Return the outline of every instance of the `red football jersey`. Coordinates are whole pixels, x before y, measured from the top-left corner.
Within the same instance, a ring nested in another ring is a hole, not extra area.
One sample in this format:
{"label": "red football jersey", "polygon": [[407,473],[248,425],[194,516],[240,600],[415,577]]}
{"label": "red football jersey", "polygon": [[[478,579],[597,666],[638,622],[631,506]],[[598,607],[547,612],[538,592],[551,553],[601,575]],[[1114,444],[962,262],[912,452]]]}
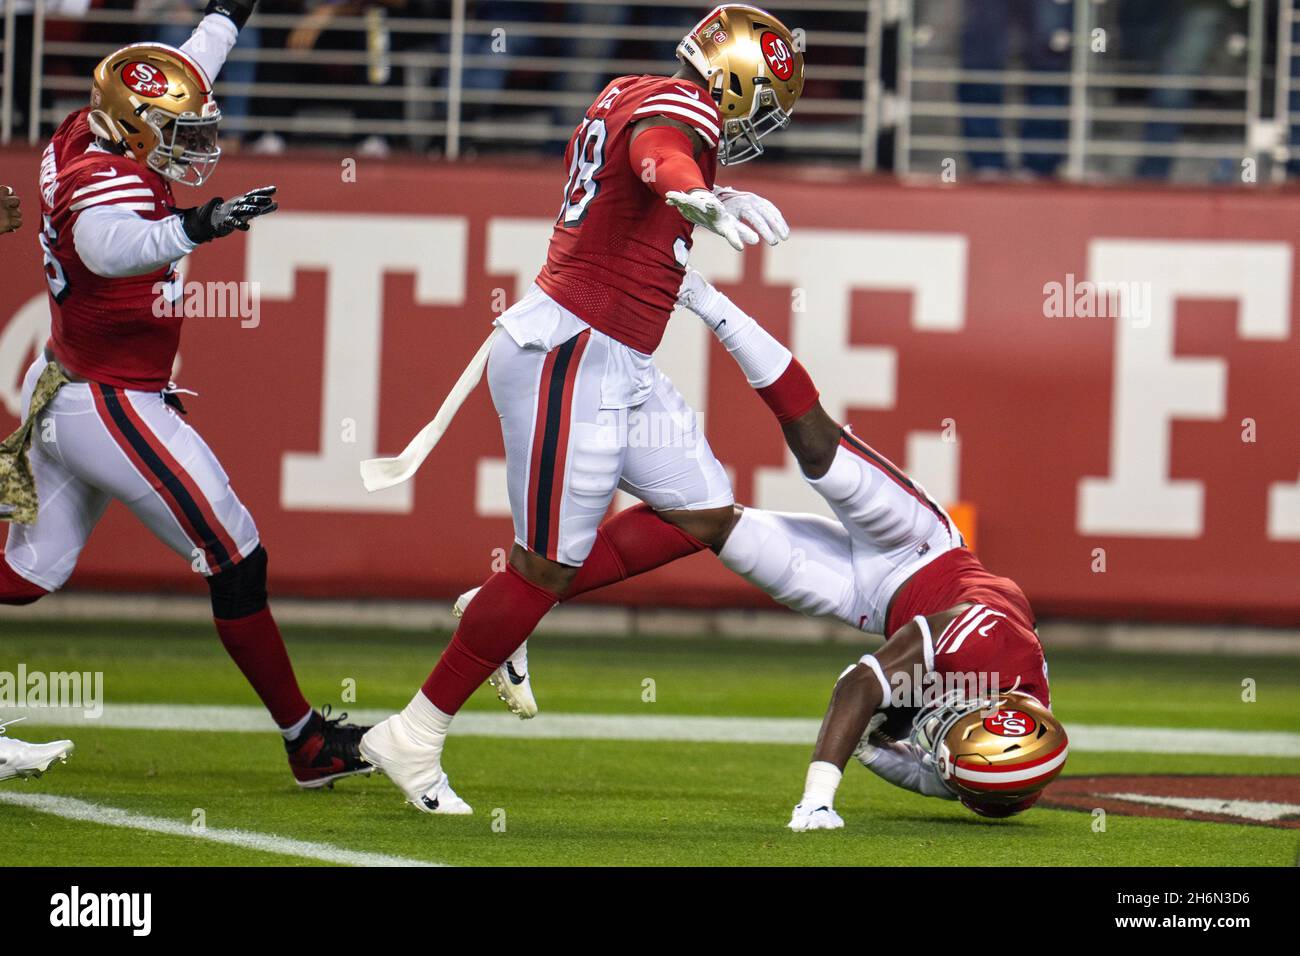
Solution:
{"label": "red football jersey", "polygon": [[658,115],[687,124],[699,134],[708,147],[697,159],[706,185],[713,186],[722,116],[706,91],[691,82],[659,76],[621,76],[610,83],[596,99],[571,138],[564,158],[570,174],[544,266],[536,280],[541,289],[592,327],[647,355],[656,350],[674,306],[691,244],[692,225],[653,191],[632,168],[628,153],[632,128],[641,119]]}
{"label": "red football jersey", "polygon": [[889,636],[918,615],[930,615],[964,603],[975,605],[953,620],[941,634],[933,634],[935,670],[941,673],[998,674],[1001,691],[1020,690],[1051,706],[1044,655],[1036,630],[1035,616],[1022,590],[1010,579],[991,574],[969,550],[958,547],[940,556],[913,576],[895,596],[886,626]]}
{"label": "red football jersey", "polygon": [[74,246],[73,228],[84,209],[110,205],[125,208],[152,222],[173,215],[170,182],[132,157],[86,148],[94,141],[85,119],[86,109],[68,116],[45,151],[42,166],[42,196],[43,230],[39,238],[44,252],[52,315],[50,347],[57,360],[72,373],[103,384],[139,390],[160,390],[167,386],[177,349],[182,321],[181,309],[155,309],[164,285],[166,298],[173,301],[179,293],[180,279],[174,264],[141,275],[108,279],[91,272],[81,260]]}

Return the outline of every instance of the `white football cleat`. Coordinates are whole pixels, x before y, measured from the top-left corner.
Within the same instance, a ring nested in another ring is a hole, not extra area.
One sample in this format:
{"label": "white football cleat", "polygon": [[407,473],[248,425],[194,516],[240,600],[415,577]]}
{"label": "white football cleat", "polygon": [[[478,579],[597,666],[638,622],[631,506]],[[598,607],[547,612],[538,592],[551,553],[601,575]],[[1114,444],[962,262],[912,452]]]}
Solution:
{"label": "white football cleat", "polygon": [[838,829],[844,826],[843,820],[830,806],[806,807],[801,803],[794,808],[788,827],[794,832],[804,832],[814,830],[825,830]]}
{"label": "white football cleat", "polygon": [[0,779],[39,777],[46,772],[54,761],[65,762],[74,750],[73,742],[65,739],[41,744],[33,744],[4,736],[7,726],[24,718],[20,717],[0,724]]}
{"label": "white football cleat", "polygon": [[464,815],[473,813],[472,808],[453,791],[446,774],[442,771],[438,754],[411,736],[400,712],[375,725],[362,736],[359,746],[361,756],[377,770],[389,777],[413,806],[426,813]]}
{"label": "white football cleat", "polygon": [[[488,683],[497,693],[499,699],[505,703],[509,710],[521,719],[530,719],[536,716],[539,709],[531,685],[527,662],[527,642],[525,641],[488,679]],[[459,619],[481,588],[474,588],[460,595],[454,603],[452,611],[454,617]]]}

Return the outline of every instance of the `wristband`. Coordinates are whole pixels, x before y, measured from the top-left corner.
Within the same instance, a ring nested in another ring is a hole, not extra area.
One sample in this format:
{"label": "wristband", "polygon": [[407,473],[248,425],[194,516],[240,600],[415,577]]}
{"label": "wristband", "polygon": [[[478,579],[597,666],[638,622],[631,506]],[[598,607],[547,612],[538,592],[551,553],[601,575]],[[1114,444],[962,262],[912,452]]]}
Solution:
{"label": "wristband", "polygon": [[218,14],[226,17],[234,23],[237,29],[242,29],[251,15],[257,0],[209,0],[204,11],[204,15]]}

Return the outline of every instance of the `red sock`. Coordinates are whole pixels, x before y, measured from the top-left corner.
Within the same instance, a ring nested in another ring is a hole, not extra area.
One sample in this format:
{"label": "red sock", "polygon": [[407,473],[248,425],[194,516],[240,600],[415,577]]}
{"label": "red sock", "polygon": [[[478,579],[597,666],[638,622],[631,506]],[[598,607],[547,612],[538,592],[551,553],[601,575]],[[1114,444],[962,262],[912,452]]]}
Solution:
{"label": "red sock", "polygon": [[11,605],[26,605],[34,602],[50,593],[44,589],[28,581],[15,572],[0,552],[0,604]]}
{"label": "red sock", "polygon": [[268,606],[259,611],[242,618],[231,620],[216,619],[215,624],[223,645],[280,727],[290,727],[303,718],[310,709],[309,703],[301,693],[281,635]]}
{"label": "red sock", "polygon": [[490,577],[469,605],[451,641],[422,688],[424,695],[444,713],[455,714],[476,689],[526,640],[541,619],[558,600],[554,594],[528,581],[511,565]]}
{"label": "red sock", "polygon": [[790,364],[777,380],[770,385],[756,390],[758,394],[769,407],[782,424],[787,424],[796,420],[808,412],[818,402],[819,394],[806,370],[796,358],[792,358]]}
{"label": "red sock", "polygon": [[648,505],[640,504],[615,515],[601,524],[591,553],[566,593],[564,600],[595,589],[627,579],[705,549],[706,545],[680,529],[658,517]]}

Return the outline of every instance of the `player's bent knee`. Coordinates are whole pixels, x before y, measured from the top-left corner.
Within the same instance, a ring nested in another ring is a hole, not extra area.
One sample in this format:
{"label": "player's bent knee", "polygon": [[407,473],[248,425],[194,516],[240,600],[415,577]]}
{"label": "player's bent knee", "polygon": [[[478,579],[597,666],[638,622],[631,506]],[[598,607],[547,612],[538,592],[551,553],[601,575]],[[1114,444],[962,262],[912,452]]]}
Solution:
{"label": "player's bent knee", "polygon": [[14,571],[2,554],[0,554],[0,605],[21,606],[33,603],[51,592],[29,581]]}
{"label": "player's bent knee", "polygon": [[260,612],[267,606],[267,575],[268,557],[265,548],[260,545],[236,565],[206,578],[210,590],[214,617],[218,620],[238,620]]}
{"label": "player's bent knee", "polygon": [[661,519],[675,526],[716,551],[723,546],[739,518],[740,507],[736,505],[728,505],[724,507],[698,510],[665,510],[656,512]]}
{"label": "player's bent knee", "polygon": [[552,561],[528,550],[516,543],[512,549],[510,556],[510,565],[528,582],[555,594],[561,594],[567,589],[578,572],[579,568]]}

